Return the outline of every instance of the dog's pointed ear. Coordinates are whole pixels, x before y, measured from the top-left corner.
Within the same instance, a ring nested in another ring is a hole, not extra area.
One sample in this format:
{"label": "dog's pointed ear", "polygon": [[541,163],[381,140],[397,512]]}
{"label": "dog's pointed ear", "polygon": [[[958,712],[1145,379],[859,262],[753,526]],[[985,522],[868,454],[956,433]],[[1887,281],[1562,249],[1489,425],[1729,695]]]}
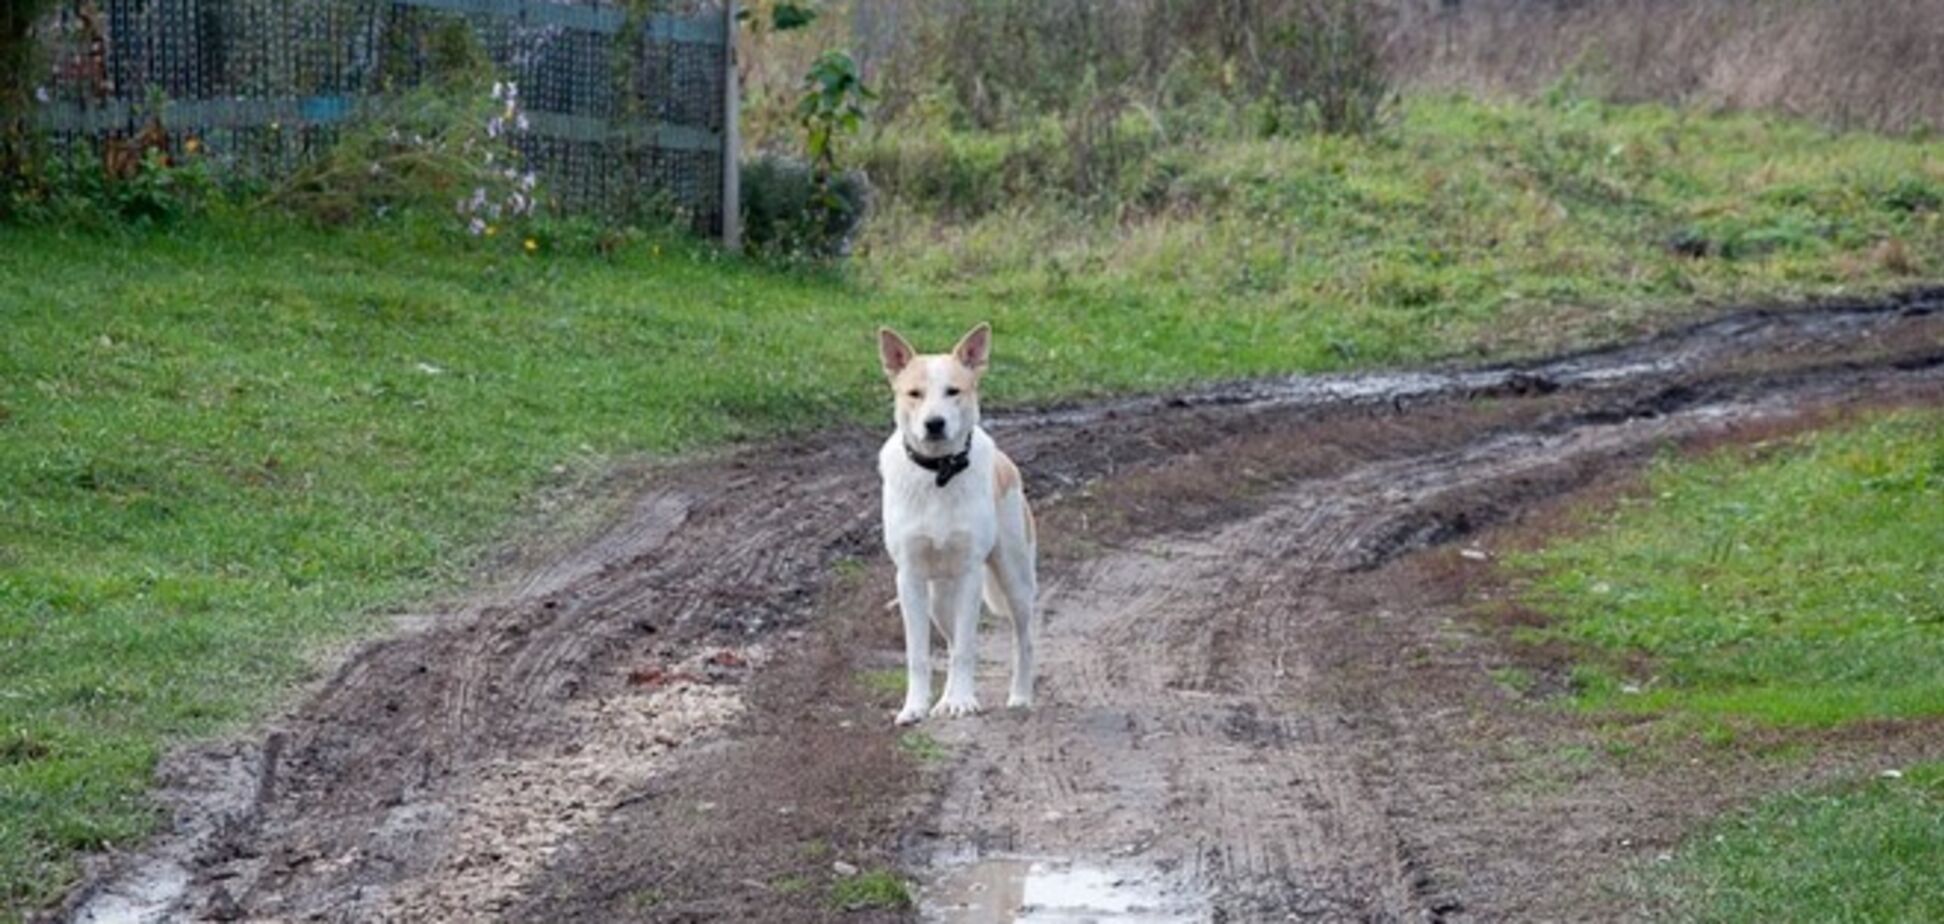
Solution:
{"label": "dog's pointed ear", "polygon": [[962,364],[976,373],[983,373],[989,360],[991,332],[989,323],[982,322],[964,335],[953,349],[953,355]]}
{"label": "dog's pointed ear", "polygon": [[887,376],[895,377],[909,364],[916,355],[914,348],[898,333],[887,327],[880,327],[878,331],[879,350],[883,368]]}

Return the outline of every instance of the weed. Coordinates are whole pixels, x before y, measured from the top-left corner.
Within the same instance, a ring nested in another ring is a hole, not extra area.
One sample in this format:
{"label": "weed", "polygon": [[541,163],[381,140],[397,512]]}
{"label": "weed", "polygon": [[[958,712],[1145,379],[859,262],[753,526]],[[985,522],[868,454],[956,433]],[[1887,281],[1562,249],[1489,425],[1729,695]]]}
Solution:
{"label": "weed", "polygon": [[921,731],[911,731],[899,736],[898,747],[906,754],[921,762],[930,763],[944,760],[948,755],[944,746],[928,734]]}
{"label": "weed", "polygon": [[873,870],[837,880],[830,886],[830,900],[832,905],[843,910],[898,909],[910,907],[912,903],[909,891],[904,881],[891,872],[883,870]]}
{"label": "weed", "polygon": [[906,671],[901,668],[888,668],[884,669],[858,671],[856,678],[858,685],[868,693],[879,699],[901,697],[905,691]]}

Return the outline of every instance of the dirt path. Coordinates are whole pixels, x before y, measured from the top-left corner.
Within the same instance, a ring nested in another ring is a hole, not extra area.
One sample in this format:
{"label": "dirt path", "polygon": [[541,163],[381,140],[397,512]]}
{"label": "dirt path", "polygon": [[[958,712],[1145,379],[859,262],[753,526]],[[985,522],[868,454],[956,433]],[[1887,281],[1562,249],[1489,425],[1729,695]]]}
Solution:
{"label": "dirt path", "polygon": [[[113,860],[68,909],[73,920],[251,919],[318,920],[776,920],[903,918],[898,910],[845,912],[826,897],[851,866],[916,871],[929,917],[997,921],[992,904],[1035,905],[1046,920],[1382,920],[1624,917],[1625,910],[1588,891],[1589,874],[1661,847],[1696,817],[1755,788],[1833,772],[1837,758],[1639,774],[1552,759],[1585,734],[1556,712],[1522,708],[1486,677],[1510,655],[1462,619],[1469,573],[1489,570],[1491,527],[1624,472],[1662,446],[1827,408],[1944,399],[1944,292],[1886,303],[1746,314],[1617,349],[1514,368],[1299,379],[999,418],[994,434],[1020,461],[1045,516],[1043,703],[1033,714],[927,725],[928,739],[899,738],[859,672],[896,664],[896,622],[880,610],[890,579],[876,546],[875,437],[863,431],[643,473],[644,493],[606,534],[448,612],[418,616],[407,634],[363,648],[261,739],[172,757],[163,778],[179,824],[144,855]],[[1921,749],[1938,737],[1890,732],[1874,750]],[[1003,644],[987,645],[995,689]]]}

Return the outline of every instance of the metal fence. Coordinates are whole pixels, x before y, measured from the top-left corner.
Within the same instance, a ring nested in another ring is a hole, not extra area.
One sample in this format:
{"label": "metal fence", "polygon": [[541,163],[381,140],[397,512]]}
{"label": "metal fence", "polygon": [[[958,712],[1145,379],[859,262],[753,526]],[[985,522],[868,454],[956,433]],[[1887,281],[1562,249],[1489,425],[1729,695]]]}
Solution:
{"label": "metal fence", "polygon": [[683,211],[703,233],[721,233],[734,222],[734,207],[725,208],[726,150],[734,147],[731,3],[641,0],[78,0],[65,4],[43,27],[52,71],[39,90],[39,125],[58,150],[125,144],[147,131],[178,154],[189,141],[226,177],[274,180],[330,148],[348,123],[384,99],[429,80],[456,44],[485,53],[499,78],[518,84],[529,125],[515,142],[551,197],[565,210],[610,215],[654,202]]}

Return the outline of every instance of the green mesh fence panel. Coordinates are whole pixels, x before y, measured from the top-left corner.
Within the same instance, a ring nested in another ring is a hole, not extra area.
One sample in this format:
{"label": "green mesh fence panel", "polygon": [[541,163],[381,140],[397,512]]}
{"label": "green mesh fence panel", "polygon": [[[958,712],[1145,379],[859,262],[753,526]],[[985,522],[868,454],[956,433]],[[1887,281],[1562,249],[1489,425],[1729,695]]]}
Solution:
{"label": "green mesh fence panel", "polygon": [[51,68],[38,90],[38,124],[58,154],[136,137],[158,113],[171,150],[178,152],[191,137],[222,176],[274,181],[335,144],[344,125],[379,100],[429,79],[457,29],[490,59],[499,78],[518,84],[529,127],[514,140],[552,199],[568,211],[613,216],[654,201],[681,210],[703,234],[721,230],[727,29],[721,3],[624,0],[83,0],[65,5],[41,27]]}

